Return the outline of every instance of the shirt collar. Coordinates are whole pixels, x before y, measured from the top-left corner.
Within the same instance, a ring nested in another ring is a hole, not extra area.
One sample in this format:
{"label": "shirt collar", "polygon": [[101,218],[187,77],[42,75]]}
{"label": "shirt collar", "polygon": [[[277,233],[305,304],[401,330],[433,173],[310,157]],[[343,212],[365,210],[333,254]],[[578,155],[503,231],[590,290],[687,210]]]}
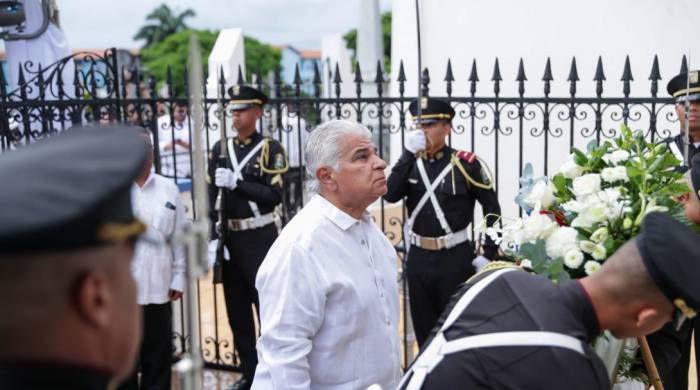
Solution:
{"label": "shirt collar", "polygon": [[365,210],[361,219],[361,220],[356,219],[338,208],[333,204],[322,196],[318,194],[315,194],[311,201],[317,203],[323,215],[343,230],[346,230],[355,224],[361,221],[366,222],[371,218],[369,212]]}
{"label": "shirt collar", "polygon": [[152,169],[149,173],[149,175],[144,182],[143,186],[139,187],[139,185],[135,182],[133,183],[134,187],[138,188],[139,189],[143,189],[147,187],[150,183],[154,181],[155,177],[155,174]]}
{"label": "shirt collar", "polygon": [[572,305],[572,307],[579,309],[573,314],[579,317],[585,329],[588,340],[594,340],[601,331],[599,321],[590,297],[581,284],[579,280],[575,280],[562,284],[562,289],[570,291],[577,303],[576,305]]}

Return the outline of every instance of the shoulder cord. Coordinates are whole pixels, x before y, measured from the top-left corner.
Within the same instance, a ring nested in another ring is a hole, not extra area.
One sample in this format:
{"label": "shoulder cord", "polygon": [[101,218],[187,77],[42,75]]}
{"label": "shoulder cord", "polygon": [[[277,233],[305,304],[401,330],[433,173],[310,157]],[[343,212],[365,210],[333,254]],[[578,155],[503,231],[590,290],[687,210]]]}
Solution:
{"label": "shoulder cord", "polygon": [[270,140],[266,138],[261,142],[264,142],[261,153],[261,162],[260,166],[261,172],[272,174],[279,174],[284,173],[288,171],[289,166],[286,156],[284,156],[284,162],[285,164],[283,168],[277,169],[270,169],[265,167],[269,162],[269,146]]}
{"label": "shoulder cord", "polygon": [[487,172],[489,177],[487,179],[491,182],[488,184],[480,183],[473,179],[466,171],[461,163],[461,159],[454,154],[452,154],[451,159],[451,163],[457,167],[463,175],[467,181],[476,187],[487,190],[493,189],[494,185],[493,186],[494,181],[492,180],[493,176],[490,170],[484,161],[480,157],[476,157]]}

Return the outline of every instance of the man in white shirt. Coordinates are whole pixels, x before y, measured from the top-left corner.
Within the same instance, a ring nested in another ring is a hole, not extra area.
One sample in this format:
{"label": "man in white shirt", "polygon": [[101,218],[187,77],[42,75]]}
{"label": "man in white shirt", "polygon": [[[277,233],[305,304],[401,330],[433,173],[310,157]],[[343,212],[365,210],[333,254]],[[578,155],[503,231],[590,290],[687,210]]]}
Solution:
{"label": "man in white shirt", "polygon": [[397,256],[391,244],[371,218],[366,208],[387,191],[385,172],[386,163],[377,155],[369,130],[353,121],[335,120],[321,125],[310,134],[305,151],[307,171],[310,175],[309,190],[317,193],[284,229],[269,251],[257,274],[256,285],[259,294],[261,335],[258,344],[258,363],[252,389],[363,389],[377,383],[385,389],[395,389],[400,376],[398,325],[399,311],[397,288]]}
{"label": "man in white shirt", "polygon": [[[186,265],[184,251],[182,246],[171,247],[168,242],[174,232],[181,230],[186,223],[185,208],[176,185],[171,180],[152,172],[154,156],[149,133],[143,129],[143,138],[149,147],[149,155],[141,173],[135,180],[132,186],[132,202],[135,215],[147,225],[146,240],[137,244],[131,270],[138,287],[137,302],[141,306],[143,315],[143,340],[141,345],[139,363],[131,376],[119,389],[156,389],[171,390],[172,332],[172,311],[171,302],[180,299],[184,290]],[[141,372],[140,386],[138,385],[137,374]]]}
{"label": "man in white shirt", "polygon": [[182,102],[176,102],[172,108],[172,116],[166,115],[159,117],[157,122],[158,132],[158,141],[160,153],[161,174],[168,177],[187,178],[191,177],[190,148],[190,130],[188,120],[188,108],[186,103]]}

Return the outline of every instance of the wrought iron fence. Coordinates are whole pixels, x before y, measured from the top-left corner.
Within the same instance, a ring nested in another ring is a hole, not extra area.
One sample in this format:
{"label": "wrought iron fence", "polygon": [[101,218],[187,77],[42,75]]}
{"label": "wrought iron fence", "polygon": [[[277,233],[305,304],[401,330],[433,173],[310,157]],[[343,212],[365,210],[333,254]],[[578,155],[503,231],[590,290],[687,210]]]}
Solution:
{"label": "wrought iron fence", "polygon": [[[599,142],[616,136],[619,121],[641,131],[652,141],[670,137],[679,130],[672,98],[657,96],[660,77],[658,59],[654,58],[649,78],[650,88],[645,97],[631,97],[632,71],[628,57],[621,76],[622,94],[615,97],[603,96],[606,79],[602,59],[598,59],[594,78],[595,96],[578,96],[579,78],[575,57],[565,80],[569,95],[552,96],[552,86],[555,82],[548,59],[541,80],[542,93],[537,97],[526,96],[524,63],[520,60],[516,78],[517,96],[501,96],[501,87],[504,82],[496,58],[489,83],[480,81],[475,60],[465,84],[468,94],[453,95],[457,81],[448,60],[443,84],[431,83],[429,70],[422,71],[420,83],[423,95],[428,95],[431,89],[442,89],[457,112],[449,139],[451,145],[480,153],[493,169],[496,186],[505,216],[519,213],[510,200],[518,191],[518,177],[526,161],[534,161],[545,175],[570,153],[571,148],[595,140]],[[165,80],[158,80],[136,69],[126,69],[118,63],[115,48],[101,56],[87,55],[82,59],[91,65],[66,76],[66,64],[73,60],[70,56],[44,69],[29,62],[20,66],[16,88],[11,90],[0,67],[0,150],[8,151],[76,125],[91,123],[127,122],[151,129],[156,147],[156,171],[171,175],[186,193],[189,189],[191,121],[186,112],[188,97],[172,95],[176,83],[182,83],[187,91],[187,77],[174,81],[169,72]],[[304,85],[298,76],[291,85],[283,85],[278,70],[266,83],[262,74],[255,75],[253,84],[271,95],[258,127],[262,132],[281,141],[290,154],[290,166],[303,172],[302,150],[305,134],[322,121],[332,118],[354,119],[363,123],[374,133],[381,158],[394,161],[403,147],[403,134],[410,126],[408,105],[416,96],[407,92],[407,79],[401,62],[395,80],[389,81],[378,63],[374,80],[363,80],[359,64],[354,72],[354,96],[341,95],[342,80],[337,65],[326,85],[317,66],[311,85]],[[220,318],[222,294],[208,281],[202,280],[198,288],[200,308],[208,307],[214,314],[200,311],[204,355],[208,366],[236,368],[237,359],[225,320]],[[224,97],[228,86],[245,83],[240,70],[236,80],[226,80],[222,71],[214,82],[204,87],[206,143],[208,149],[219,139],[221,128],[230,128],[232,113]],[[380,201],[374,208],[377,221],[395,245],[400,242],[405,209]],[[293,200],[301,198],[304,175],[298,172],[286,186],[284,213],[287,218],[293,213]],[[408,320],[407,299],[403,296],[403,331],[404,351],[411,351],[413,347]],[[188,333],[179,318],[179,330],[174,336],[176,352],[187,348]],[[486,84],[492,88],[489,95],[476,95],[477,86]],[[681,71],[688,70],[685,56],[681,63]],[[404,364],[410,363],[410,353],[404,353]],[[211,322],[213,327],[209,331],[203,322]],[[406,291],[404,279],[398,283]]]}

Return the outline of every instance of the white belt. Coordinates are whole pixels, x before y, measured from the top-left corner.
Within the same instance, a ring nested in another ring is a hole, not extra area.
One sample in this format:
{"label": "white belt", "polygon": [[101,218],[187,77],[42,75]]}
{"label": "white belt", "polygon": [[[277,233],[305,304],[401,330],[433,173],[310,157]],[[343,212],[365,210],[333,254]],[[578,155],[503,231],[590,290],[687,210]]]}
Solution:
{"label": "white belt", "polygon": [[413,232],[409,232],[409,240],[410,244],[426,250],[431,250],[436,251],[444,249],[449,249],[469,240],[468,233],[468,228],[452,233],[437,237],[427,237],[421,236]]}
{"label": "white belt", "polygon": [[234,231],[241,231],[255,229],[263,227],[275,222],[279,220],[279,216],[273,212],[269,212],[271,213],[264,214],[259,217],[252,217],[240,219],[228,219],[228,226],[229,230]]}

